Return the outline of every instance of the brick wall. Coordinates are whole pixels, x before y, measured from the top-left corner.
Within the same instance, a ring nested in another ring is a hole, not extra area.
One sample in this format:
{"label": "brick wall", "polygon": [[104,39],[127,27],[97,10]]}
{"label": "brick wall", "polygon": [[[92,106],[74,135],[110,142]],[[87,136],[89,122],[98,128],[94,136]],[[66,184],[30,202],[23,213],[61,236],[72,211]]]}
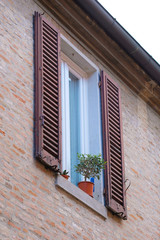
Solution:
{"label": "brick wall", "polygon": [[39,6],[32,0],[0,0],[0,19],[1,23],[0,30],[0,37],[1,49],[0,56],[1,62],[0,81],[1,85],[0,98],[0,210],[0,240],[20,239],[33,240],[43,239],[52,240],[82,239],[85,240],[101,240],[105,239],[116,240],[139,240],[144,239],[151,240],[158,240],[160,236],[158,229],[159,211],[158,184],[159,178],[158,171],[160,155],[160,117],[140,98],[136,95],[123,84],[120,79],[116,79],[119,83],[121,87],[125,159],[126,171],[126,178],[130,179],[132,184],[127,193],[128,213],[128,221],[123,221],[109,213],[107,221],[62,190],[55,188],[55,177],[51,171],[46,169],[33,158],[33,95],[34,97],[33,86],[33,14],[35,10],[42,12]]}

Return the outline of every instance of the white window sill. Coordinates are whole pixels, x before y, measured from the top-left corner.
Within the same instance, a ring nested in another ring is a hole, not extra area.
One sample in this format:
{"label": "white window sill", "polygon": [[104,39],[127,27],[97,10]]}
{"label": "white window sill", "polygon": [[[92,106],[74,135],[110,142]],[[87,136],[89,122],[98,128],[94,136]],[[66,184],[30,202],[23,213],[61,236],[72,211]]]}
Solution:
{"label": "white window sill", "polygon": [[74,185],[69,181],[67,180],[63,177],[59,175],[57,175],[56,178],[56,186],[62,189],[73,196],[74,197],[83,203],[97,213],[106,219],[107,217],[107,210],[105,206],[104,206],[99,202],[93,198],[92,198],[80,189]]}

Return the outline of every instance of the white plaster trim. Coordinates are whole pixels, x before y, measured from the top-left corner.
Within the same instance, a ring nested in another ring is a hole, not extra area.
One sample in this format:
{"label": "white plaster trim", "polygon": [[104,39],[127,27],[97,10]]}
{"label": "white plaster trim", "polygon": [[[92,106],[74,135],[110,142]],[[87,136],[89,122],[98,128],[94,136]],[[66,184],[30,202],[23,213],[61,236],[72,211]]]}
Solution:
{"label": "white plaster trim", "polygon": [[99,69],[96,64],[94,64],[87,56],[86,58],[86,54],[85,56],[76,46],[75,48],[75,45],[70,42],[64,35],[60,34],[61,39],[69,46],[81,57],[82,57],[83,61],[87,62],[85,63],[91,66],[94,70],[94,71],[98,71]]}
{"label": "white plaster trim", "polygon": [[62,52],[61,53],[61,60],[64,62],[66,62],[69,68],[73,74],[77,76],[77,78],[82,78],[80,77],[87,78],[88,78],[88,74],[81,69],[78,65],[67,56]]}
{"label": "white plaster trim", "polygon": [[99,202],[93,198],[92,198],[80,189],[67,180],[63,177],[59,175],[57,175],[56,178],[56,183],[55,181],[56,186],[62,189],[73,196],[74,197],[83,203],[88,207],[100,215],[104,218],[107,219],[107,210],[105,206],[104,206]]}

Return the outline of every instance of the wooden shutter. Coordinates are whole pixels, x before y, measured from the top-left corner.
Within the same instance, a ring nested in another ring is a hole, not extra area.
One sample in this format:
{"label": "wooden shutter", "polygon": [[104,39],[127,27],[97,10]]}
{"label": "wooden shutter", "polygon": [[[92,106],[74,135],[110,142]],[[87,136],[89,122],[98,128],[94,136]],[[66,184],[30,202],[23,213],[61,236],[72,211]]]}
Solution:
{"label": "wooden shutter", "polygon": [[36,12],[34,18],[35,28],[35,154],[38,159],[46,165],[52,169],[56,170],[60,167],[61,159],[61,107],[60,84],[60,63],[59,54],[60,50],[59,37],[59,33],[43,16]]}
{"label": "wooden shutter", "polygon": [[120,102],[120,90],[116,83],[109,77],[106,73],[102,72],[101,79],[101,90],[102,112],[102,120],[103,142],[103,156],[105,161],[107,161],[105,172],[105,186],[106,206],[116,214],[122,218],[127,219],[125,192],[124,164],[123,155],[122,129],[122,124]]}

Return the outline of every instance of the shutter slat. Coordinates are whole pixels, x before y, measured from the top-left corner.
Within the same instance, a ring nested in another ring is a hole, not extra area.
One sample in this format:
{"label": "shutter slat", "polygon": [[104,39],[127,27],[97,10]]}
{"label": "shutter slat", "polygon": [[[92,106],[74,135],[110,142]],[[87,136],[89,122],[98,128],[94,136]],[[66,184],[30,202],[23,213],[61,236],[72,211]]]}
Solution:
{"label": "shutter slat", "polygon": [[47,142],[51,145],[49,146],[52,146],[53,149],[58,150],[58,145],[57,141],[54,141],[53,138],[48,135],[48,133],[47,133],[44,131],[43,130],[44,136],[44,141],[49,141]]}
{"label": "shutter slat", "polygon": [[47,74],[50,75],[50,79],[52,77],[53,78],[54,76],[55,80],[57,79],[56,74],[55,70],[54,72],[53,69],[49,69],[49,66],[48,68],[44,62],[43,69],[44,69],[44,73],[45,77]]}
{"label": "shutter slat", "polygon": [[45,71],[43,78],[44,78],[46,83],[48,82],[49,85],[54,88],[57,93],[58,88],[57,81],[57,77],[52,75],[53,76],[48,75],[47,71],[46,73]]}
{"label": "shutter slat", "polygon": [[55,31],[51,31],[53,30],[49,27],[48,27],[47,23],[46,25],[44,21],[43,24],[44,22],[43,27],[44,25],[43,29],[43,31],[44,29],[43,34],[49,34],[47,35],[52,36],[52,40],[53,38],[56,44],[58,39],[57,32]]}
{"label": "shutter slat", "polygon": [[52,143],[49,138],[49,137],[44,135],[44,141],[43,139],[44,146],[49,148],[53,151],[54,151],[57,156],[58,156],[57,153],[58,149],[58,145],[55,145],[53,141]]}
{"label": "shutter slat", "polygon": [[54,122],[52,118],[51,120],[48,115],[44,115],[44,124],[51,124],[54,128],[57,133],[58,133],[58,124],[55,124],[55,120]]}
{"label": "shutter slat", "polygon": [[48,95],[53,96],[55,97],[53,98],[57,98],[58,94],[54,91],[52,87],[48,88],[50,87],[44,82],[44,92],[48,93]]}
{"label": "shutter slat", "polygon": [[[57,56],[55,57],[50,58],[49,56],[49,52],[48,54],[44,49],[43,54],[44,62],[47,62],[47,65],[48,63],[51,68],[54,67],[56,70],[57,72],[57,66],[58,68],[57,61],[55,60]],[[53,53],[52,54],[53,56]]]}
{"label": "shutter slat", "polygon": [[111,99],[116,103],[114,104],[119,104],[119,102],[117,96],[113,95],[112,96],[112,92],[109,88],[108,91],[108,97],[109,101]]}
{"label": "shutter slat", "polygon": [[54,40],[52,42],[48,36],[47,38],[44,34],[43,36],[43,41],[44,47],[47,46],[48,46],[48,48],[52,51],[53,55],[57,56],[57,48],[55,43]]}
{"label": "shutter slat", "polygon": [[54,46],[52,46],[47,42],[44,40],[43,41],[44,45],[45,44],[43,48],[43,54],[46,55],[51,55],[54,59],[55,57],[55,61],[56,63],[57,55],[57,49],[54,49]]}
{"label": "shutter slat", "polygon": [[36,156],[39,160],[52,169],[57,171],[59,167],[61,167],[61,111],[60,80],[60,57],[59,33],[43,16],[36,12],[35,13],[35,68],[36,90],[36,125],[37,123],[36,132]]}
{"label": "shutter slat", "polygon": [[123,165],[121,163],[121,159],[117,156],[115,154],[113,150],[110,152],[110,158],[115,160],[116,161],[121,165]]}
{"label": "shutter slat", "polygon": [[45,97],[47,101],[49,101],[51,105],[53,104],[58,110],[58,103],[57,98],[49,94],[48,92],[44,91],[44,99]]}
{"label": "shutter slat", "polygon": [[[46,116],[44,120],[45,126],[44,124],[45,129],[46,127],[51,131],[53,131],[53,134],[56,136],[58,136],[58,128],[55,126],[54,126],[53,122],[49,121],[51,120],[46,118],[48,117]],[[47,121],[45,120],[47,119]]]}
{"label": "shutter slat", "polygon": [[51,46],[50,46],[48,42],[44,41],[42,41],[46,44],[43,46],[43,54],[45,55],[52,56],[50,57],[55,59],[55,63],[57,58],[57,53],[56,49],[55,49]]}
{"label": "shutter slat", "polygon": [[116,91],[116,92],[118,95],[119,87],[116,86],[114,82],[113,84],[113,80],[109,80],[108,76],[107,78],[108,83],[108,87],[111,87],[111,89]]}
{"label": "shutter slat", "polygon": [[118,128],[118,126],[116,122],[115,123],[110,120],[109,121],[109,128],[111,132],[112,135],[112,130],[115,135],[115,137],[116,135],[119,140],[120,138],[120,132]]}
{"label": "shutter slat", "polygon": [[48,57],[47,58],[51,60],[49,61],[56,61],[56,57],[58,56],[54,56],[52,52],[49,50],[51,49],[49,49],[45,46],[43,50],[44,57]]}
{"label": "shutter slat", "polygon": [[111,160],[111,167],[113,165],[114,168],[118,170],[116,171],[121,171],[122,169],[120,168],[122,167],[118,165],[117,162],[115,162]]}
{"label": "shutter slat", "polygon": [[116,158],[120,160],[118,161],[121,161],[121,154],[116,151],[116,149],[113,149],[115,148],[111,145],[109,146],[111,147],[110,151],[112,155],[113,156],[118,157]]}
{"label": "shutter slat", "polygon": [[112,197],[116,202],[122,206],[123,204],[123,203],[122,199],[117,196],[117,193],[115,196],[115,191],[113,191],[112,196]]}
{"label": "shutter slat", "polygon": [[45,95],[44,97],[43,104],[45,104],[44,110],[45,108],[46,112],[48,112],[47,109],[47,107],[52,106],[52,109],[49,111],[53,112],[53,109],[55,111],[53,115],[57,117],[58,117],[58,105],[56,103],[52,105],[51,103],[51,99],[49,102],[47,96]]}
{"label": "shutter slat", "polygon": [[112,119],[118,122],[119,124],[119,120],[120,120],[117,115],[117,113],[114,113],[111,108],[108,108],[109,116],[110,114],[109,119]]}
{"label": "shutter slat", "polygon": [[111,178],[112,185],[116,188],[119,193],[120,191],[121,196],[123,194],[123,190],[120,184],[116,184],[118,183],[116,182]]}
{"label": "shutter slat", "polygon": [[47,31],[46,33],[44,28],[43,37],[42,35],[43,39],[44,42],[49,44],[52,48],[56,50],[55,52],[57,52],[57,40],[54,39],[54,35],[51,35],[47,34]]}
{"label": "shutter slat", "polygon": [[112,170],[111,175],[111,176],[115,177],[120,183],[122,186],[122,178],[114,172]]}
{"label": "shutter slat", "polygon": [[53,146],[51,146],[46,142],[44,140],[44,144],[43,149],[49,153],[50,154],[56,156],[54,157],[58,157],[57,152],[58,151],[53,151],[55,150],[51,147]]}
{"label": "shutter slat", "polygon": [[[110,131],[109,136],[114,137],[115,139],[117,139],[118,142],[120,140],[120,134],[118,135],[117,132],[112,128],[109,129],[112,130]],[[111,131],[113,131],[111,132]]]}
{"label": "shutter slat", "polygon": [[57,30],[54,30],[53,24],[51,27],[49,23],[48,25],[48,22],[45,21],[47,20],[42,19],[44,28],[44,30],[49,32],[49,33],[54,35],[58,37],[57,34]]}
{"label": "shutter slat", "polygon": [[44,71],[46,69],[47,70],[52,74],[56,73],[58,69],[56,65],[51,65],[50,62],[48,62],[44,57],[43,61],[44,65]]}
{"label": "shutter slat", "polygon": [[48,117],[49,120],[53,121],[53,123],[56,127],[57,125],[57,130],[58,128],[58,121],[56,117],[55,117],[47,111],[46,112],[46,108],[44,108],[44,120],[46,116],[47,117]]}
{"label": "shutter slat", "polygon": [[52,116],[53,115],[56,120],[58,116],[58,112],[56,108],[56,112],[53,107],[51,109],[50,107],[47,102],[46,104],[44,100],[45,107],[44,108],[46,112],[47,113],[48,113]]}
{"label": "shutter slat", "polygon": [[125,193],[124,180],[125,182],[124,173],[123,147],[122,138],[122,125],[121,120],[120,97],[120,91],[117,85],[106,73],[102,72],[101,83],[101,90],[102,112],[102,116],[103,138],[103,156],[105,161],[107,161],[105,172],[105,177],[106,199],[106,204],[109,209],[116,214],[125,219],[127,218],[126,213],[126,204]]}
{"label": "shutter slat", "polygon": [[107,99],[109,100],[109,106],[113,107],[116,112],[120,111],[119,110],[119,108],[118,104],[115,103],[114,100],[113,101],[111,97]]}
{"label": "shutter slat", "polygon": [[111,141],[113,141],[118,145],[119,145],[119,141],[118,140],[120,139],[115,136],[114,138],[114,135],[110,133],[109,136],[109,139],[110,137]]}
{"label": "shutter slat", "polygon": [[56,74],[56,72],[52,71],[51,71],[47,68],[44,66],[46,65],[43,66],[45,71],[44,72],[43,71],[44,77],[49,78],[47,79],[53,81],[54,84],[56,84],[58,80],[58,78]]}
{"label": "shutter slat", "polygon": [[50,95],[53,95],[56,99],[58,95],[58,93],[56,91],[53,87],[48,85],[46,81],[44,81],[44,91],[46,92],[50,92]]}
{"label": "shutter slat", "polygon": [[113,165],[114,163],[116,167],[121,169],[121,165],[120,162],[119,162],[114,158],[111,156],[111,161]]}
{"label": "shutter slat", "polygon": [[116,112],[113,107],[108,105],[109,112],[111,116],[109,117],[113,117],[112,116],[119,121],[119,118],[117,110]]}
{"label": "shutter slat", "polygon": [[[44,134],[48,135],[49,137],[54,139],[54,140],[58,142],[58,135],[56,138],[56,134],[52,131],[48,131],[50,130],[45,126],[43,132],[44,130]],[[53,136],[54,134],[54,138]]]}
{"label": "shutter slat", "polygon": [[117,190],[112,187],[112,197],[117,199],[120,201],[118,202],[122,202],[119,204],[123,205],[123,201],[122,194],[117,192]]}
{"label": "shutter slat", "polygon": [[47,122],[44,126],[45,131],[47,131],[52,134],[52,137],[54,134],[54,138],[56,138],[58,140],[57,128],[56,130],[53,125],[49,125]]}
{"label": "shutter slat", "polygon": [[[119,127],[119,120],[113,113],[111,114],[110,114],[109,119],[109,123],[112,122],[113,122],[113,125],[115,121],[118,125]],[[108,112],[110,113],[110,111]],[[119,130],[118,129],[118,131],[119,131]]]}
{"label": "shutter slat", "polygon": [[57,72],[57,64],[55,63],[53,57],[51,60],[49,56],[50,55],[44,54],[43,53],[44,61],[44,62],[48,62],[46,63],[52,68],[53,66],[55,70],[56,69]]}
{"label": "shutter slat", "polygon": [[51,105],[48,101],[47,102],[45,98],[44,100],[45,106],[48,110],[49,111],[53,113],[57,118],[58,116],[58,108],[54,107],[54,105]]}
{"label": "shutter slat", "polygon": [[118,185],[117,187],[116,185],[113,181],[112,183],[112,188],[116,193],[116,195],[119,195],[121,197],[123,193],[123,190],[122,192],[123,188],[121,191],[121,189]]}
{"label": "shutter slat", "polygon": [[111,163],[111,168],[110,168],[112,173],[114,173],[117,177],[118,179],[118,177],[121,178],[122,178],[122,176],[121,171],[120,171],[115,168],[114,167]]}
{"label": "shutter slat", "polygon": [[109,85],[107,89],[108,91],[109,89],[108,94],[108,98],[115,98],[117,101],[118,103],[118,91],[113,88],[112,89]]}
{"label": "shutter slat", "polygon": [[117,144],[110,139],[110,146],[119,154],[120,154],[121,157],[121,146],[117,146]]}
{"label": "shutter slat", "polygon": [[111,178],[111,180],[114,180],[115,184],[119,185],[121,187],[122,182],[120,178],[120,181],[117,177],[116,179],[112,173]]}

